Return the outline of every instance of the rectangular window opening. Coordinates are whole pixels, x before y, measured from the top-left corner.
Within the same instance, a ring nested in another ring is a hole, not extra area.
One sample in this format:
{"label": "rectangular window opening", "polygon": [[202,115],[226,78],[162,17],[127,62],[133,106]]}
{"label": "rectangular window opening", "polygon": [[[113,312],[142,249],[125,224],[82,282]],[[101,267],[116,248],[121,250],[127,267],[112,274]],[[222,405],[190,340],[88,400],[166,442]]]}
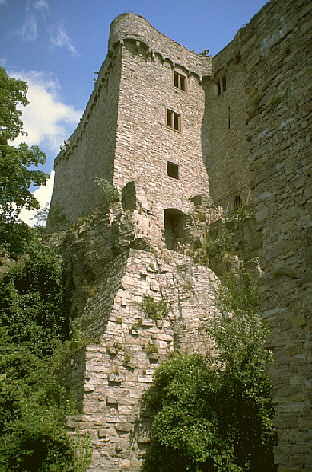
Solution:
{"label": "rectangular window opening", "polygon": [[180,87],[182,91],[186,91],[186,79],[185,77],[181,75],[180,78]]}
{"label": "rectangular window opening", "polygon": [[222,76],[222,91],[224,92],[226,89],[226,76]]}
{"label": "rectangular window opening", "polygon": [[180,115],[176,113],[174,113],[174,129],[178,131],[180,131]]}
{"label": "rectangular window opening", "polygon": [[167,126],[168,126],[172,128],[173,128],[173,116],[174,112],[170,110],[167,109]]}
{"label": "rectangular window opening", "polygon": [[169,161],[167,161],[167,174],[168,176],[178,180],[179,178],[179,165],[171,162]]}
{"label": "rectangular window opening", "polygon": [[175,71],[174,72],[174,87],[178,88],[183,91],[186,91],[186,77],[183,75]]}
{"label": "rectangular window opening", "polygon": [[219,78],[217,85],[218,87],[218,95],[222,94],[221,93],[221,82]]}
{"label": "rectangular window opening", "polygon": [[179,74],[176,72],[174,72],[174,86],[178,88],[179,86]]}
{"label": "rectangular window opening", "polygon": [[166,116],[166,121],[167,127],[169,127],[177,131],[181,131],[181,115],[171,110],[167,109]]}
{"label": "rectangular window opening", "polygon": [[216,83],[217,85],[217,89],[218,95],[219,95],[225,91],[226,91],[226,85],[227,87],[226,80],[226,76],[222,76],[221,79],[220,77]]}
{"label": "rectangular window opening", "polygon": [[231,116],[230,112],[230,110],[231,112],[230,107],[228,107],[228,129],[232,128],[231,127]]}

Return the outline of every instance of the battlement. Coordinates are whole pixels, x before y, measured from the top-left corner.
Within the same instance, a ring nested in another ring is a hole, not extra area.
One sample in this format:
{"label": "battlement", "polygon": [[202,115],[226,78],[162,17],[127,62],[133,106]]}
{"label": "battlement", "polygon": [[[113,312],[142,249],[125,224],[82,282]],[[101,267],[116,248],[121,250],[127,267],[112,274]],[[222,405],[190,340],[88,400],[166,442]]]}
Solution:
{"label": "battlement", "polygon": [[188,75],[195,74],[201,79],[205,75],[211,75],[211,56],[201,56],[181,45],[158,31],[142,16],[131,13],[125,13],[115,18],[111,24],[109,44],[108,48],[110,52],[119,41],[131,40],[146,46],[148,54],[157,54],[165,61],[169,61],[173,67],[178,67],[183,68]]}

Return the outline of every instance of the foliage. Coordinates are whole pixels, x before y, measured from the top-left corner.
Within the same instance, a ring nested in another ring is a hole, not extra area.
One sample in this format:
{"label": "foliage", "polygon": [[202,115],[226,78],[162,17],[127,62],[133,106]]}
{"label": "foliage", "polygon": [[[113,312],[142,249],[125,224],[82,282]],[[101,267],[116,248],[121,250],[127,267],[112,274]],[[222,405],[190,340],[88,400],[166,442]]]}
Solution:
{"label": "foliage", "polygon": [[88,453],[84,453],[85,443],[77,447],[69,437],[64,426],[66,415],[75,411],[69,401],[67,393],[60,380],[60,376],[66,353],[60,345],[54,351],[53,355],[46,358],[40,358],[32,353],[29,348],[11,343],[2,344],[0,367],[2,374],[0,384],[1,395],[0,408],[0,471],[33,472],[38,471],[64,472],[81,472],[86,469],[80,467],[86,459]]}
{"label": "foliage", "polygon": [[229,365],[236,362],[240,362],[247,355],[251,361],[252,356],[266,365],[271,360],[269,352],[264,349],[265,341],[269,333],[269,326],[261,319],[260,313],[258,290],[254,279],[248,271],[242,269],[238,275],[229,272],[224,276],[223,285],[220,286],[218,303],[219,307],[219,315],[215,317],[207,327],[207,331],[215,341],[220,350],[220,359]]}
{"label": "foliage", "polygon": [[46,226],[50,210],[49,207],[49,203],[46,203],[46,206],[43,208],[39,209],[34,217],[34,218],[36,221],[36,227],[41,227]]}
{"label": "foliage", "polygon": [[243,271],[237,276],[229,274],[221,291],[219,301],[220,315],[207,328],[209,333],[214,339],[217,350],[216,355],[207,354],[206,358],[198,355],[176,355],[165,362],[157,369],[153,386],[147,391],[143,403],[152,415],[152,439],[143,468],[144,472],[164,472],[168,470],[200,472],[272,472],[276,470],[273,461],[272,449],[276,439],[276,434],[272,424],[273,409],[270,394],[270,383],[265,372],[266,365],[270,362],[270,354],[264,350],[264,340],[267,334],[267,328],[258,314],[258,296],[255,283],[247,272]]}
{"label": "foliage", "polygon": [[145,296],[141,304],[140,303],[140,308],[145,314],[148,318],[150,318],[155,321],[162,319],[168,315],[168,305],[165,300],[162,299],[158,301],[154,300],[151,296]]}
{"label": "foliage", "polygon": [[0,244],[7,252],[10,258],[16,259],[24,253],[26,252],[28,247],[30,243],[36,236],[35,231],[31,229],[28,225],[20,221],[10,221],[4,222],[0,221]]}
{"label": "foliage", "polygon": [[251,217],[254,215],[254,208],[250,205],[240,205],[234,210],[236,211],[229,213],[231,214],[226,215],[226,221],[230,222],[231,221],[237,221],[242,222]]}
{"label": "foliage", "polygon": [[95,181],[98,186],[100,190],[101,197],[103,201],[104,205],[105,205],[109,208],[115,203],[119,201],[119,196],[118,189],[112,185],[109,181],[104,178],[97,178]]}
{"label": "foliage", "polygon": [[[41,243],[36,236],[36,231],[32,229],[27,230],[22,226],[18,226],[13,232],[20,237],[20,244],[24,249],[23,255],[0,280],[0,467],[0,472],[85,472],[89,461],[90,449],[86,441],[82,439],[76,443],[69,437],[64,426],[66,415],[73,413],[75,406],[68,396],[64,383],[64,366],[70,345],[69,338],[70,317],[69,310],[70,287],[67,282],[66,269],[54,251]],[[10,222],[9,227],[14,229],[14,224]]]}
{"label": "foliage", "polygon": [[56,340],[65,341],[69,335],[69,289],[64,268],[52,249],[45,246],[37,240],[32,240],[28,247],[27,259],[15,265],[0,281],[0,318],[1,324],[6,330],[11,342],[16,343],[22,343],[38,355],[50,354]]}
{"label": "foliage", "polygon": [[218,258],[222,255],[232,250],[232,233],[225,229],[220,236],[214,237],[207,232],[205,240],[199,249],[195,249],[194,260],[200,264],[209,266],[211,258]]}
{"label": "foliage", "polygon": [[[234,451],[228,450],[227,437],[231,438],[231,431],[219,429],[218,424],[218,411],[222,406],[219,396],[218,374],[215,370],[208,368],[204,358],[198,355],[177,355],[160,366],[156,372],[153,385],[146,394],[144,400],[153,417],[153,433],[151,445],[147,454],[143,471],[148,472],[173,470],[177,472],[190,470],[195,472],[219,470],[223,472],[236,469],[226,469],[227,456],[231,457]],[[214,469],[214,459],[221,463],[222,469]]]}
{"label": "foliage", "polygon": [[39,185],[44,185],[46,181],[46,176],[42,171],[29,169],[30,166],[37,166],[45,163],[45,154],[36,146],[29,146],[22,142],[17,148],[9,143],[17,137],[22,131],[21,110],[17,109],[18,104],[25,106],[29,103],[26,98],[27,86],[25,82],[9,77],[4,69],[0,66],[0,101],[1,105],[0,110],[0,220],[5,221],[12,218],[16,218],[21,208],[25,205],[27,209],[39,208],[39,203],[29,191],[30,184]]}
{"label": "foliage", "polygon": [[131,329],[137,332],[138,332],[139,328],[143,327],[142,326],[142,318],[138,318],[136,322],[133,324]]}
{"label": "foliage", "polygon": [[55,204],[49,211],[47,218],[48,225],[51,227],[55,228],[59,228],[65,226],[70,222],[59,204]]}
{"label": "foliage", "polygon": [[158,348],[157,344],[153,342],[149,342],[145,347],[147,354],[151,354],[158,353]]}

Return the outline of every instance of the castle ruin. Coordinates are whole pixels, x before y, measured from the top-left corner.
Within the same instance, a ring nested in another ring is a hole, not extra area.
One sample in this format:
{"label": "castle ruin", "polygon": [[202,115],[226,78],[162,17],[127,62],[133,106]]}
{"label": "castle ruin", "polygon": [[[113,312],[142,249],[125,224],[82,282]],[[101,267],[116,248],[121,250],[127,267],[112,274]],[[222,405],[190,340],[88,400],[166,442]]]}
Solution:
{"label": "castle ruin", "polygon": [[[222,215],[253,202],[257,218],[241,229],[246,260],[253,261],[259,256],[262,275],[260,282],[263,316],[269,320],[272,330],[268,345],[276,356],[270,372],[279,438],[274,453],[279,472],[312,471],[311,365],[312,361],[311,323],[311,159],[309,153],[311,137],[311,2],[307,0],[271,0],[245,27],[239,30],[232,42],[213,58],[196,54],[158,32],[141,16],[130,13],[121,15],[112,22],[107,55],[80,123],[55,160],[56,177],[50,212],[61,212],[68,223],[81,222],[76,230],[62,242],[64,253],[72,265],[76,290],[74,304],[82,328],[92,341],[71,359],[70,381],[81,407],[81,413],[68,421],[69,430],[90,433],[93,453],[89,472],[139,471],[149,439],[149,421],[140,410],[141,395],[151,382],[154,370],[170,352],[205,352],[209,342],[201,327],[217,310],[215,302],[222,267],[211,268],[195,263],[187,252],[193,242],[203,238],[207,227],[215,225],[217,232]],[[110,210],[103,214],[98,210],[103,199],[111,199]],[[155,305],[167,316],[153,317],[146,312]],[[119,191],[119,202],[115,202],[111,184]]]}

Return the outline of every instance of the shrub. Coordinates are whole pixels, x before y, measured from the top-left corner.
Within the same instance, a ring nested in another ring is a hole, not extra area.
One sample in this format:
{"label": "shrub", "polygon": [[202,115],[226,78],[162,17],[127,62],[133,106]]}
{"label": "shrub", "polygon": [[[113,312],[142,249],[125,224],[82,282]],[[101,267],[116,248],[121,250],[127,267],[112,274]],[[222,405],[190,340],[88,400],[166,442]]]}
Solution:
{"label": "shrub", "polygon": [[109,207],[110,209],[111,205],[119,201],[119,196],[118,189],[112,185],[109,181],[104,178],[97,178],[95,181],[98,186],[100,190],[100,195],[103,202],[105,206]]}
{"label": "shrub", "polygon": [[205,240],[199,249],[195,250],[194,258],[195,262],[200,264],[209,266],[211,258],[219,258],[224,254],[232,251],[232,234],[229,230],[224,230],[220,236],[214,237],[207,232]]}
{"label": "shrub", "polygon": [[276,441],[276,432],[272,424],[273,411],[270,382],[266,374],[266,367],[271,360],[271,355],[263,348],[268,329],[259,315],[259,303],[256,285],[249,273],[244,271],[237,276],[228,273],[220,293],[219,302],[220,314],[207,327],[208,333],[213,337],[218,352],[213,358],[208,352],[206,357],[195,355],[176,355],[163,363],[156,371],[153,384],[144,397],[144,405],[152,417],[152,437],[143,468],[144,472],[164,472],[168,470],[199,472],[272,472],[276,470],[273,461],[273,446]]}
{"label": "shrub", "polygon": [[168,315],[168,304],[162,299],[158,301],[154,300],[151,296],[146,296],[140,305],[141,310],[143,311],[148,318],[150,318],[155,321],[162,319]]}

